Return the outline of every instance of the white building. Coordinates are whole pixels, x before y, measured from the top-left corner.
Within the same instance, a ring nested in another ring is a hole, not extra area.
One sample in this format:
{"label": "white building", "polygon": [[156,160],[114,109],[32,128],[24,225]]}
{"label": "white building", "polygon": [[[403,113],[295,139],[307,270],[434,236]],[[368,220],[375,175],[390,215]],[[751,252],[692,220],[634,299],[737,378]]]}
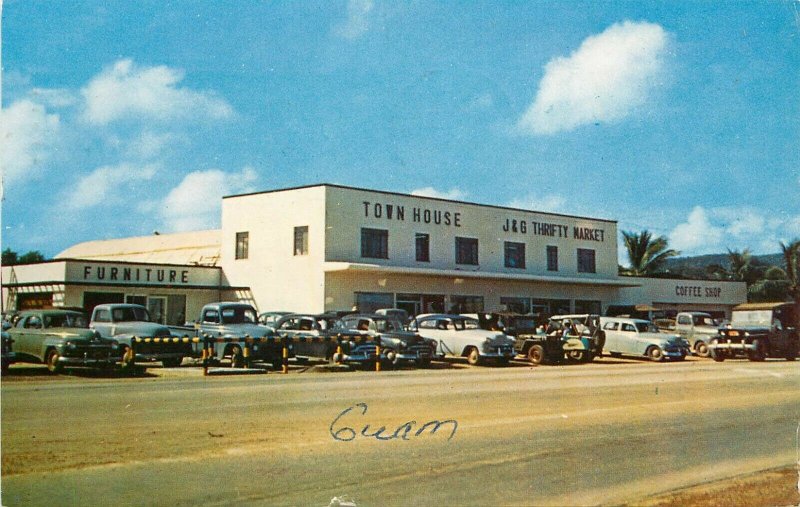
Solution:
{"label": "white building", "polygon": [[[281,310],[312,312],[389,307],[404,308],[413,314],[434,311],[475,311],[505,308],[519,311],[574,312],[603,312],[609,305],[647,304],[666,309],[701,309],[728,316],[732,307],[747,300],[745,283],[618,277],[617,223],[612,220],[563,215],[326,184],[223,197],[221,230],[82,243],[56,256],[68,264],[63,276],[47,272],[50,263],[3,268],[3,300],[9,308],[21,307],[19,295],[47,282],[62,282],[64,297],[51,299],[50,305],[90,307],[98,303],[98,281],[107,295],[114,291],[117,299],[164,303],[162,314],[176,316],[180,308],[191,320],[202,303],[220,299],[242,299],[256,304],[260,311]],[[164,279],[152,283],[122,279],[81,279],[86,269],[94,269],[87,259],[100,263],[148,263],[149,269],[164,270]],[[182,272],[181,266],[202,283],[184,283],[182,278],[171,279],[171,270]],[[185,294],[187,303],[181,308],[179,299],[158,301],[158,297]],[[24,282],[19,273],[27,270]]]}

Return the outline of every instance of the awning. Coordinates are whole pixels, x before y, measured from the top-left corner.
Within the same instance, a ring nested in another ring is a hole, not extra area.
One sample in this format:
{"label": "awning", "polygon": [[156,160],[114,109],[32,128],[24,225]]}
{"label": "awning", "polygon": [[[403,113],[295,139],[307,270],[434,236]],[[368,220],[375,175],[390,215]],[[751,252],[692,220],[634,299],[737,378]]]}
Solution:
{"label": "awning", "polygon": [[323,268],[325,273],[348,272],[357,272],[423,276],[518,281],[525,282],[540,282],[573,285],[628,287],[637,287],[643,285],[639,282],[622,278],[595,278],[583,277],[551,276],[474,271],[421,268],[390,266],[362,263],[338,262],[325,262]]}

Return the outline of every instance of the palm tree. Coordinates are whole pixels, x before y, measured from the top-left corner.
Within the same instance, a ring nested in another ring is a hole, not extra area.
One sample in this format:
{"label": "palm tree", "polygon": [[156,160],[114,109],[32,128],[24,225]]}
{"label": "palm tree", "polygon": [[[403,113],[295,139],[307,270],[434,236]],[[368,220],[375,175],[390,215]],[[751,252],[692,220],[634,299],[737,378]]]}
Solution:
{"label": "palm tree", "polygon": [[751,282],[752,266],[752,258],[749,249],[745,248],[742,252],[728,249],[728,257],[730,265],[729,271],[731,280],[748,282],[748,286]]}
{"label": "palm tree", "polygon": [[788,293],[795,301],[800,304],[800,239],[795,239],[787,244],[780,242],[780,244],[784,258],[785,267],[784,271],[789,282],[789,286]]}
{"label": "palm tree", "polygon": [[630,267],[623,270],[623,273],[636,276],[640,276],[652,274],[660,271],[667,259],[677,256],[681,253],[672,249],[668,249],[668,241],[663,235],[653,239],[651,232],[644,230],[640,233],[622,231],[624,243],[627,251],[630,264]]}

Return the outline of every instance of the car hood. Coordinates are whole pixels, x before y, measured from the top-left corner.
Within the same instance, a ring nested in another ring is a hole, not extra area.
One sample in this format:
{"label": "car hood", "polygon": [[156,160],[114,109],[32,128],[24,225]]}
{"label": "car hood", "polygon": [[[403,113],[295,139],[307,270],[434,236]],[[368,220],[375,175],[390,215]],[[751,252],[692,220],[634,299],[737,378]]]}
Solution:
{"label": "car hood", "polygon": [[752,333],[769,333],[770,328],[762,325],[731,325],[730,328],[726,327],[721,329],[724,331],[733,330]]}
{"label": "car hood", "polygon": [[145,337],[164,337],[171,336],[170,329],[161,324],[143,321],[133,321],[131,322],[122,322],[113,324],[114,335],[127,334]]}
{"label": "car hood", "polygon": [[217,326],[209,330],[207,330],[216,334],[235,336],[239,337],[244,336],[256,337],[271,336],[275,331],[270,327],[252,324],[230,324],[228,325]]}

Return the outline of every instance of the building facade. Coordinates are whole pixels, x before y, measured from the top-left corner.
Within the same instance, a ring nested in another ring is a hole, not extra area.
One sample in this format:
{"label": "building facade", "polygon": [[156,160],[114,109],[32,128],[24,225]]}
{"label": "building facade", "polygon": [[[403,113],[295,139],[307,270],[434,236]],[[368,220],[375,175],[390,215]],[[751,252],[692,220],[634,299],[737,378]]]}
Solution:
{"label": "building facade", "polygon": [[549,213],[326,184],[223,197],[221,229],[217,230],[81,243],[62,252],[55,261],[24,266],[2,267],[4,311],[34,306],[74,306],[89,310],[98,303],[123,301],[145,304],[157,319],[170,324],[195,318],[204,303],[221,300],[249,301],[261,311],[321,312],[331,310],[369,311],[390,307],[402,308],[413,314],[436,312],[472,312],[504,309],[528,313],[602,313],[612,305],[648,305],[667,310],[704,310],[728,317],[733,306],[747,301],[745,283],[618,277],[617,221]]}

